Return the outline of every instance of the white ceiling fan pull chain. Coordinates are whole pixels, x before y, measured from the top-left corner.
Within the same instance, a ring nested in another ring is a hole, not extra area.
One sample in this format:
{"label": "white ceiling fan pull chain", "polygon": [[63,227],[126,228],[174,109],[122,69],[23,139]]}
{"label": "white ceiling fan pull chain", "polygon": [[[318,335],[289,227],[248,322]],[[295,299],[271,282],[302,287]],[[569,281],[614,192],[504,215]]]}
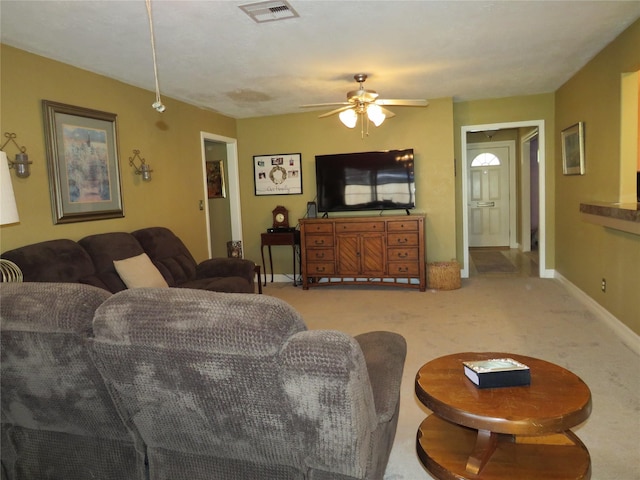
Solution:
{"label": "white ceiling fan pull chain", "polygon": [[147,12],[148,16],[150,33],[152,52],[153,64],[154,69],[155,87],[156,97],[155,101],[152,105],[152,107],[161,113],[165,111],[166,108],[163,104],[161,100],[159,86],[158,74],[156,56],[155,43],[153,27],[151,8],[151,0],[145,0],[146,4]]}

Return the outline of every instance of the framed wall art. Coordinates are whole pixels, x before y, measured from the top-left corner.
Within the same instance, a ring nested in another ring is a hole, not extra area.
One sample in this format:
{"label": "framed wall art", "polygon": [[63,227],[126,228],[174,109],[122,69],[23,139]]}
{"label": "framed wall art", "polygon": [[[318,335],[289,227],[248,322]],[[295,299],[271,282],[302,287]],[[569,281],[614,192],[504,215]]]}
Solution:
{"label": "framed wall art", "polygon": [[584,147],[584,126],[583,122],[579,122],[561,131],[563,170],[563,175],[583,175],[585,172]]}
{"label": "framed wall art", "polygon": [[223,160],[206,161],[207,188],[209,199],[220,198],[226,198],[226,193],[224,175],[224,169]]}
{"label": "framed wall art", "polygon": [[105,112],[44,100],[42,102],[45,124],[45,139],[48,167],[53,218],[54,224],[67,223],[124,217],[121,192],[118,152],[116,114]]}
{"label": "framed wall art", "polygon": [[294,154],[281,154],[254,156],[254,167],[255,195],[281,195],[302,194],[302,185],[301,154],[296,153]]}

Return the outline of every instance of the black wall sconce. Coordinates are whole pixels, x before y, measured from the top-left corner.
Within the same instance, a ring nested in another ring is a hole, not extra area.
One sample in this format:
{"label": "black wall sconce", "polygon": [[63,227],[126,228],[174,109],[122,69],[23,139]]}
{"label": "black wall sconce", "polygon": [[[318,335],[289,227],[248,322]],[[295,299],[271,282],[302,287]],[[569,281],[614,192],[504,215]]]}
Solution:
{"label": "black wall sconce", "polygon": [[[151,181],[151,173],[154,170],[151,170],[149,165],[145,163],[145,159],[139,156],[140,152],[139,150],[133,150],[134,156],[129,158],[129,162],[130,166],[134,167],[136,175],[142,175],[142,181]],[[135,163],[136,157],[139,161],[139,168]]]}
{"label": "black wall sconce", "polygon": [[8,139],[0,146],[0,150],[4,150],[5,146],[11,141],[17,148],[19,152],[15,156],[15,161],[8,160],[9,168],[15,168],[16,176],[20,178],[26,178],[30,176],[30,169],[29,165],[33,162],[30,162],[26,153],[26,147],[20,147],[16,141],[17,135],[14,133],[5,132],[4,136]]}

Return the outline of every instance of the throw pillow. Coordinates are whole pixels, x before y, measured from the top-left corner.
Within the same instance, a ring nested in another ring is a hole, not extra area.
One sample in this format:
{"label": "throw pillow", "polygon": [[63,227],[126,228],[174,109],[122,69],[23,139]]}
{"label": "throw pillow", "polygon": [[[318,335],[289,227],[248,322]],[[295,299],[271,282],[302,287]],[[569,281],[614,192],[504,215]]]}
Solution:
{"label": "throw pillow", "polygon": [[137,256],[121,260],[117,260],[113,262],[116,270],[123,281],[128,288],[168,288],[168,284],[160,272],[153,264],[145,252]]}

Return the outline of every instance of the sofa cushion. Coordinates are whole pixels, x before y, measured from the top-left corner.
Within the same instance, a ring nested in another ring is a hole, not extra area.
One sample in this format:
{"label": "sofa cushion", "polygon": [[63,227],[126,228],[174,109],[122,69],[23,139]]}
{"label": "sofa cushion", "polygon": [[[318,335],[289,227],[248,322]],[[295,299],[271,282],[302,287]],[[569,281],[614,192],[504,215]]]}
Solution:
{"label": "sofa cushion", "polygon": [[117,272],[128,288],[168,288],[167,282],[150,260],[146,253],[136,256],[121,260],[114,260],[114,265]]}
{"label": "sofa cushion", "polygon": [[91,235],[79,240],[78,244],[84,248],[93,262],[95,267],[96,275],[107,287],[112,293],[124,290],[128,288],[116,271],[114,264],[114,260],[120,260],[136,256],[145,252],[138,242],[131,234],[123,232],[110,232],[107,233]]}
{"label": "sofa cushion", "polygon": [[[28,245],[2,253],[2,257],[15,263],[22,271],[25,282],[51,282],[72,283],[88,283],[106,289],[106,285],[95,278],[95,269],[91,258],[79,244],[69,239],[56,239]],[[90,279],[83,282],[82,279]]]}
{"label": "sofa cushion", "polygon": [[170,286],[180,286],[187,281],[195,279],[196,275],[196,262],[189,251],[180,238],[175,235],[172,231],[164,227],[151,227],[132,232],[132,234],[138,241],[141,246],[165,278]]}
{"label": "sofa cushion", "polygon": [[[303,432],[293,428],[293,417],[282,389],[278,366],[278,354],[291,334],[306,330],[299,313],[282,301],[269,296],[212,292],[174,287],[170,289],[132,289],[115,294],[99,308],[94,319],[94,346],[104,377],[114,385],[114,390],[128,411],[136,412],[134,422],[148,445],[149,463],[151,472],[162,471],[155,478],[173,478],[178,465],[182,466],[180,478],[198,479],[213,478],[235,479],[240,478],[295,478],[290,472],[301,469],[300,446],[303,442]],[[246,476],[232,470],[235,460],[244,463]],[[274,473],[261,476],[260,469]],[[210,463],[205,473],[206,457]],[[167,473],[170,464],[172,474]]]}

